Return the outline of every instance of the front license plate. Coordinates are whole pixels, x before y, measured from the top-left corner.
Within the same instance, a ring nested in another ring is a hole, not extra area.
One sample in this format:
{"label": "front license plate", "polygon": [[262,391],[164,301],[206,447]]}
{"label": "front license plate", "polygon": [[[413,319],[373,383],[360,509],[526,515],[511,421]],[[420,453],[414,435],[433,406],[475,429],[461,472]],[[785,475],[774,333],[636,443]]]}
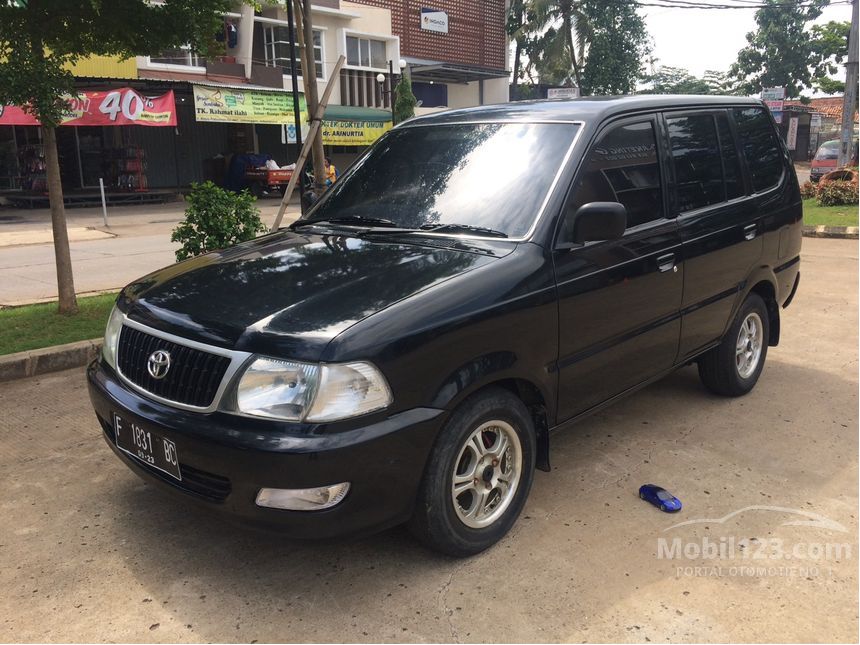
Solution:
{"label": "front license plate", "polygon": [[179,466],[177,449],[175,443],[114,413],[113,418],[117,447],[133,457],[181,481],[181,475]]}

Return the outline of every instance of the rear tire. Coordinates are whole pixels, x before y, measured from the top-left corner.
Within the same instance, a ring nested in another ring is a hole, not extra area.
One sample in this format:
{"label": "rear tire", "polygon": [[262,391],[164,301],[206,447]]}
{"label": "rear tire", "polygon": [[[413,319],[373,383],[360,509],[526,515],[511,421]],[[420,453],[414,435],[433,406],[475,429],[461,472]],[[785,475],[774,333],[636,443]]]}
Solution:
{"label": "rear tire", "polygon": [[533,480],[536,454],[536,440],[532,418],[521,400],[503,388],[492,387],[479,392],[466,400],[455,410],[441,431],[429,459],[409,527],[415,537],[429,548],[451,556],[464,557],[479,553],[496,543],[510,530],[523,508]]}
{"label": "rear tire", "polygon": [[701,357],[698,362],[699,375],[704,385],[715,394],[735,397],[744,395],[753,389],[759,378],[766,359],[769,335],[769,318],[765,301],[756,293],[751,293],[744,302],[720,345]]}

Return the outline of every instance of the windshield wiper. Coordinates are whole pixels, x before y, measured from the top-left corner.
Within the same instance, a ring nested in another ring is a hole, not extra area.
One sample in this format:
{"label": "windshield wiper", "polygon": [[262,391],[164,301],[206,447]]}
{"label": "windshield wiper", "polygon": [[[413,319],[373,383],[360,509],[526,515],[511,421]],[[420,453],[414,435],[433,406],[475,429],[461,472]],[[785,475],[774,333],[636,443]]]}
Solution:
{"label": "windshield wiper", "polygon": [[489,237],[495,237],[506,238],[509,236],[504,232],[489,228],[464,224],[450,223],[452,224],[424,224],[419,229],[432,232],[462,232],[475,233]]}
{"label": "windshield wiper", "polygon": [[300,226],[304,226],[318,224],[341,224],[388,227],[398,227],[396,223],[390,220],[382,218],[369,217],[357,215],[339,217],[314,220],[298,220],[292,224],[291,228],[296,228]]}

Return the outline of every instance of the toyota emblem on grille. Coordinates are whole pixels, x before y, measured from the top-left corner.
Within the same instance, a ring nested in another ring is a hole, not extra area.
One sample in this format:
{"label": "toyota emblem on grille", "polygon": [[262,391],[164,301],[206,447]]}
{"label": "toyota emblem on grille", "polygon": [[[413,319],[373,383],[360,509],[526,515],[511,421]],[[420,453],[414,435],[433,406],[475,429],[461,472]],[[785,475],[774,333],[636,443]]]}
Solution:
{"label": "toyota emblem on grille", "polygon": [[167,374],[171,365],[171,358],[169,352],[162,350],[157,350],[150,355],[147,362],[147,368],[150,375],[155,379],[163,379]]}

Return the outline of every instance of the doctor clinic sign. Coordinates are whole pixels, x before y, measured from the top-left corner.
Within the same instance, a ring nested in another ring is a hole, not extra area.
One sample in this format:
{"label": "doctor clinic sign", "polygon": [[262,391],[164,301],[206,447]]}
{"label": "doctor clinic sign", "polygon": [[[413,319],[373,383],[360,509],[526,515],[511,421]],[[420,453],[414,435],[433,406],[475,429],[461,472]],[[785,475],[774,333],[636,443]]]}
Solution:
{"label": "doctor clinic sign", "polygon": [[[130,125],[171,127],[177,124],[173,90],[162,95],[150,97],[144,96],[131,88],[120,88],[106,91],[86,91],[76,96],[64,96],[68,108],[60,123],[61,126],[123,126]],[[0,106],[0,125],[23,125],[36,126],[41,125],[37,119],[19,106]]]}

